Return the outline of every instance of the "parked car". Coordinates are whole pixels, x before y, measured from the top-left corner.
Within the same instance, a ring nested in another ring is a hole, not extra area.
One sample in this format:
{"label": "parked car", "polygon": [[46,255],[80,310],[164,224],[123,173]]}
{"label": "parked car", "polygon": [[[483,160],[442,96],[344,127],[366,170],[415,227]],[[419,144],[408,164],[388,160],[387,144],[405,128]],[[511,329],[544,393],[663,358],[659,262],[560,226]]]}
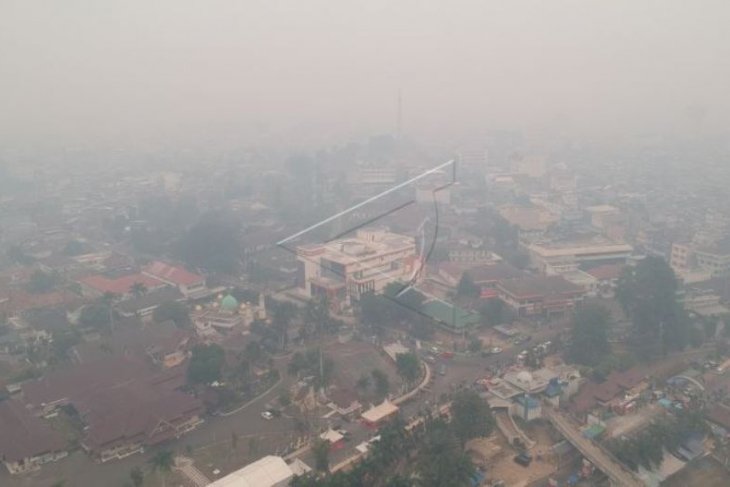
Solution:
{"label": "parked car", "polygon": [[262,418],[268,420],[270,420],[274,418],[274,414],[271,413],[273,412],[267,411],[263,411],[261,414]]}
{"label": "parked car", "polygon": [[520,465],[527,467],[529,466],[532,460],[532,456],[528,453],[527,452],[523,452],[514,457],[514,461]]}

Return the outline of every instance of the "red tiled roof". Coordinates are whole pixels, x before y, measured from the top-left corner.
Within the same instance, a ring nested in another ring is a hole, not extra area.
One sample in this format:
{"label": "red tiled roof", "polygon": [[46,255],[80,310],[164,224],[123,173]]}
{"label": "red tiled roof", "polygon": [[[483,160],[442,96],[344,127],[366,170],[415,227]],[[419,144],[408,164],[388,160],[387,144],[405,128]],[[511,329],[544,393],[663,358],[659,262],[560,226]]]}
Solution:
{"label": "red tiled roof", "polygon": [[599,280],[613,280],[619,278],[623,270],[624,266],[617,264],[608,264],[595,267],[586,271],[589,274]]}
{"label": "red tiled roof", "polygon": [[92,449],[101,449],[132,441],[138,441],[147,445],[154,444],[175,435],[170,427],[186,421],[193,416],[201,414],[203,406],[200,400],[182,392],[154,387],[145,381],[133,381],[110,388],[100,390],[80,401],[76,401],[74,405],[88,426],[87,434],[84,443]]}
{"label": "red tiled roof", "polygon": [[132,286],[136,283],[142,283],[149,289],[162,287],[166,284],[160,280],[142,273],[135,273],[116,278],[110,278],[103,275],[95,275],[89,276],[79,279],[79,282],[96,290],[102,293],[111,293],[124,295],[129,293]]}
{"label": "red tiled roof", "polygon": [[604,382],[598,383],[592,381],[585,384],[579,391],[571,402],[570,408],[573,412],[581,414],[589,411],[595,407],[600,402],[609,402],[624,391],[633,388],[646,378],[648,374],[646,369],[639,367],[634,367],[625,371],[615,371],[610,374]]}
{"label": "red tiled roof", "polygon": [[106,360],[88,363],[56,370],[39,379],[26,382],[22,385],[23,394],[27,403],[35,407],[40,407],[44,404],[52,404],[66,399],[72,401],[100,388],[108,387],[140,377],[148,377],[153,373],[153,369],[146,364],[126,358],[111,357]]}
{"label": "red tiled roof", "polygon": [[41,419],[30,413],[21,402],[13,399],[0,401],[0,454],[0,458],[9,461],[18,461],[46,453],[66,450],[66,443],[61,435],[53,429]]}
{"label": "red tiled roof", "polygon": [[169,264],[159,261],[154,261],[143,268],[143,273],[153,276],[161,280],[180,286],[180,285],[187,286],[203,282],[205,278],[197,274],[193,273],[182,267]]}
{"label": "red tiled roof", "polygon": [[504,292],[513,296],[520,298],[557,296],[558,295],[575,295],[582,294],[585,290],[560,276],[529,276],[520,278],[508,279],[499,282],[497,286]]}

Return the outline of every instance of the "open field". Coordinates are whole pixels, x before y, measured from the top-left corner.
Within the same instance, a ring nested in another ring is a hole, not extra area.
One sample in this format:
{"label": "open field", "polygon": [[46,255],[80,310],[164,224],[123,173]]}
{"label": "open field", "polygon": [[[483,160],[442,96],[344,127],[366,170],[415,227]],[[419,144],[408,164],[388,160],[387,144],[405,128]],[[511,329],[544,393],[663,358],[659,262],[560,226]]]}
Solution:
{"label": "open field", "polygon": [[334,384],[344,387],[353,387],[362,374],[369,375],[373,369],[378,368],[387,374],[389,378],[392,392],[397,391],[402,382],[398,376],[394,365],[387,355],[378,352],[373,345],[363,342],[352,341],[343,344],[337,343],[325,348],[325,353],[335,361],[335,372]]}

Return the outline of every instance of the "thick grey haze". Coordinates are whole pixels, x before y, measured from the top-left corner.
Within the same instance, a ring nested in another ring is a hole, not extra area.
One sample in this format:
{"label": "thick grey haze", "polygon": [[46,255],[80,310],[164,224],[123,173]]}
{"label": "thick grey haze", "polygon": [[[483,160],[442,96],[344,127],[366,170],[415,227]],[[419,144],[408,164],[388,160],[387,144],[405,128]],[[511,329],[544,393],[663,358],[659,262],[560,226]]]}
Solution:
{"label": "thick grey haze", "polygon": [[109,142],[225,136],[262,137],[267,133],[278,138],[313,136],[327,138],[394,130],[396,90],[404,90],[404,128],[413,135],[474,133],[493,128],[615,135],[643,132],[698,132],[711,134],[726,130],[730,120],[730,3],[726,0],[496,1],[352,0],[72,0],[54,1],[0,0],[0,142]]}

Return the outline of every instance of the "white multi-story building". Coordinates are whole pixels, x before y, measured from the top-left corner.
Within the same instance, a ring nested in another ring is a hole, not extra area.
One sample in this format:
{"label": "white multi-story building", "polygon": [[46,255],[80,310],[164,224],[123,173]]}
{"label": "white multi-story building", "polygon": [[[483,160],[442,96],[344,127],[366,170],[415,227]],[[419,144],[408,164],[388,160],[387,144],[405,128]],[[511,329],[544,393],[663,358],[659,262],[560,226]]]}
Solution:
{"label": "white multi-story building", "polygon": [[604,237],[597,235],[590,238],[561,241],[548,241],[522,242],[522,246],[529,255],[531,265],[542,273],[547,274],[559,274],[563,271],[571,270],[575,268],[590,267],[605,264],[626,263],[633,250],[631,246],[625,243],[613,241]]}
{"label": "white multi-story building", "polygon": [[355,236],[320,244],[299,246],[297,250],[297,256],[299,263],[299,279],[300,292],[307,297],[325,296],[333,303],[343,303],[352,299],[357,300],[364,293],[369,292],[380,293],[390,282],[411,280],[420,268],[421,263],[416,250],[415,238],[397,234],[381,229],[362,229],[357,231]]}

